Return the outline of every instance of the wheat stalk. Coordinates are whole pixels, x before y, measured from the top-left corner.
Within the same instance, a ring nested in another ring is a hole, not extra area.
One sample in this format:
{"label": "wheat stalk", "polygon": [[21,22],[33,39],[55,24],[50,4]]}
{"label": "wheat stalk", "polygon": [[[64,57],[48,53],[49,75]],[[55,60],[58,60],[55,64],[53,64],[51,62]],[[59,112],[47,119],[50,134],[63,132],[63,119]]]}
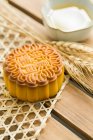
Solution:
{"label": "wheat stalk", "polygon": [[77,57],[81,55],[81,57],[83,57],[87,56],[88,57],[90,53],[91,57],[93,57],[93,48],[92,47],[88,47],[87,45],[82,44],[73,42],[69,42],[59,41],[58,42],[54,41],[49,43],[54,46],[56,48],[61,52],[65,52],[64,53],[66,52],[67,54],[77,56]]}
{"label": "wheat stalk", "polygon": [[93,83],[92,85],[93,81],[93,48],[86,45],[84,45],[79,43],[69,42],[58,41],[60,42],[52,41],[54,42],[46,42],[49,44],[53,45],[53,47],[57,48],[59,51],[63,59],[63,62],[65,66],[65,68],[68,73],[76,82],[81,84],[82,85],[92,93],[93,93]]}

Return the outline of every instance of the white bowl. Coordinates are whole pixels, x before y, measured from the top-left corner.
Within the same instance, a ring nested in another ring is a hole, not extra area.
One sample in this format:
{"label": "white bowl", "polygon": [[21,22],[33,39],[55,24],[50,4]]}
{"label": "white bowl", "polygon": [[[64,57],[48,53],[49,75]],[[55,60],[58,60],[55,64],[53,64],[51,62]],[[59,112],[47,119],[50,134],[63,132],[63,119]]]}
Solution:
{"label": "white bowl", "polygon": [[[44,24],[54,40],[58,40],[71,41],[82,41],[88,38],[93,27],[93,1],[91,0],[48,0],[44,5],[42,8],[42,12],[43,20]],[[51,9],[58,8],[58,7],[60,8],[65,7],[69,7],[72,6],[76,6],[78,7],[86,10],[91,19],[91,22],[86,28],[74,31],[68,32],[63,31],[58,29],[56,29],[49,25],[47,21],[47,16]]]}

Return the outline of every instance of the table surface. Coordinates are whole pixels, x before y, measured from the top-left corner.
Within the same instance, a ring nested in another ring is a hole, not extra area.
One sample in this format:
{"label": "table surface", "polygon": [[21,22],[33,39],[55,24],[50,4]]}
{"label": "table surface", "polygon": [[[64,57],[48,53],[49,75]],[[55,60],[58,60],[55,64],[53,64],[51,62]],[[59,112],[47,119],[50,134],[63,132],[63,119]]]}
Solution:
{"label": "table surface", "polygon": [[[93,140],[93,97],[91,96],[83,90],[78,87],[74,82],[69,82],[67,86],[65,88],[63,92],[61,100],[58,101],[54,109],[51,114],[51,117],[47,122],[46,128],[42,131],[39,139],[42,140],[49,140],[53,139],[54,140],[77,140],[81,139],[88,140]],[[9,4],[16,7],[24,13],[24,18],[29,18],[29,23],[31,23],[31,25],[36,33],[45,40],[51,40],[52,37],[47,32],[44,26],[43,25],[42,18],[40,10],[44,2],[44,0],[8,0]],[[85,42],[91,45],[93,45],[93,40],[92,35],[93,33],[91,33],[90,38],[87,40]],[[19,11],[16,8],[17,12]]]}

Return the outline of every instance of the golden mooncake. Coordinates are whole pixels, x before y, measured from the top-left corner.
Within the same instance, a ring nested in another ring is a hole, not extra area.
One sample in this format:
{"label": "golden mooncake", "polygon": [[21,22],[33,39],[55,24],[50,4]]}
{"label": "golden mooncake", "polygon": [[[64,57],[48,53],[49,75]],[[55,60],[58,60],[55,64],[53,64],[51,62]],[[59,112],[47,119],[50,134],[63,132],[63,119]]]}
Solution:
{"label": "golden mooncake", "polygon": [[43,100],[55,96],[61,87],[62,84],[64,79],[64,68],[60,54],[58,53],[56,49],[55,49],[51,46],[46,44],[46,45],[38,43],[34,43],[30,45],[25,45],[19,48],[14,49],[5,59],[4,66],[3,64],[4,78],[6,86],[9,91],[11,96],[16,97],[21,100],[34,102]]}

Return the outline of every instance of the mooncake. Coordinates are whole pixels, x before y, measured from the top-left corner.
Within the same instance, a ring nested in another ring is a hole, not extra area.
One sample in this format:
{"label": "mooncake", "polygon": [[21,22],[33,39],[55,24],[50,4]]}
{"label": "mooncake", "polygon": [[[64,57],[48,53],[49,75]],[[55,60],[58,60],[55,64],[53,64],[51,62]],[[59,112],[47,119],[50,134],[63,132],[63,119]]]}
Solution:
{"label": "mooncake", "polygon": [[26,45],[25,45],[19,48],[14,49],[11,53],[6,56],[5,61],[3,67],[5,84],[11,96],[15,97],[21,100],[33,102],[39,101],[50,98],[55,96],[60,89],[64,79],[64,68],[60,54],[58,53],[56,49],[54,49],[51,45],[38,43],[32,43],[34,44]]}

